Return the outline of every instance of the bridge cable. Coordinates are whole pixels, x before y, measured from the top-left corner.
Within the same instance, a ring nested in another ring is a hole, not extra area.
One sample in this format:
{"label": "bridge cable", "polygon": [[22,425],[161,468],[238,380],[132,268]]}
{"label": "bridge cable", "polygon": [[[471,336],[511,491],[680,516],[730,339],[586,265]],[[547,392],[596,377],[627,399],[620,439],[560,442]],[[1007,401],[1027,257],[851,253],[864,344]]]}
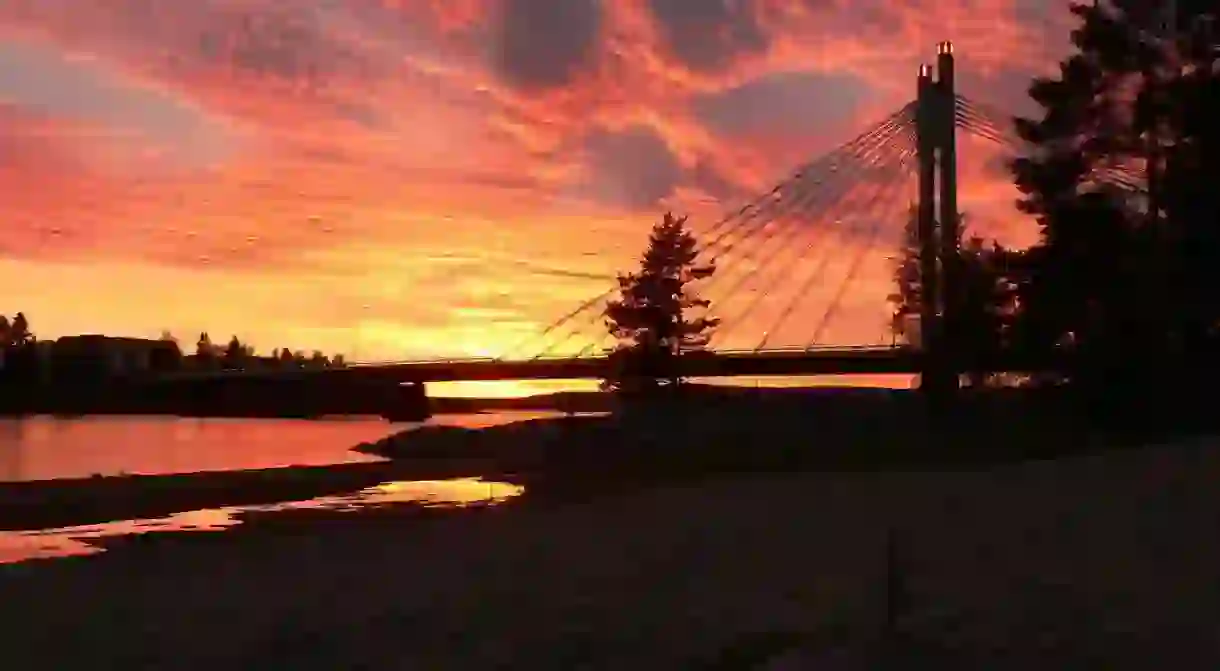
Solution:
{"label": "bridge cable", "polygon": [[[765,348],[774,333],[777,333],[795,312],[801,301],[816,284],[822,281],[831,262],[831,253],[822,254],[814,269],[791,296],[774,323],[773,329],[766,332],[754,351],[760,351]],[[917,156],[916,149],[913,145],[899,153],[897,163],[891,163],[882,178],[882,184],[876,186],[873,193],[880,197],[888,193],[895,185],[909,177],[908,165],[913,157]],[[849,237],[859,232],[861,218],[857,218],[846,234],[839,236],[845,241]],[[871,214],[876,212],[881,199],[874,196],[869,212]]]}
{"label": "bridge cable", "polygon": [[[972,134],[1012,150],[1018,150],[1026,143],[1017,135],[1013,127],[1015,123],[1012,117],[1006,117],[988,106],[959,95],[958,100],[957,124]],[[1092,167],[1089,181],[1115,186],[1125,191],[1138,193],[1147,191],[1140,183],[1142,176],[1131,167],[1122,165],[1102,165]]]}
{"label": "bridge cable", "polygon": [[[828,187],[842,180],[841,164],[855,165],[878,145],[887,141],[909,122],[910,108],[905,108],[887,120],[883,127],[876,128],[866,140],[867,144],[854,148],[852,153],[838,156],[826,167],[831,173],[824,178],[801,186],[792,198],[787,199],[785,206],[776,210],[776,215],[800,214]],[[757,237],[760,231],[766,231],[767,224],[775,222],[775,218],[768,218],[750,226],[744,238],[722,248],[722,252],[730,251],[743,243],[752,243],[756,249],[765,244],[775,235],[783,231],[782,227],[775,227],[764,233],[761,240]],[[573,337],[581,334],[581,328],[604,317],[601,313],[593,313],[582,326],[562,340],[548,347],[535,358],[541,358]],[[602,336],[584,348],[578,356],[583,356],[607,339]],[[713,286],[723,275],[713,277],[703,289]],[[748,252],[748,258],[753,258],[754,252]]]}
{"label": "bridge cable", "polygon": [[[816,250],[821,254],[819,246],[825,243],[827,255],[833,250],[831,240],[844,237],[842,227],[837,227],[833,232],[821,237],[816,237],[806,242],[803,248],[788,256],[785,263],[771,269],[773,278],[771,287],[790,278],[791,271],[798,262],[807,258]],[[862,184],[858,182],[853,184],[850,190],[819,213],[819,221],[837,221],[844,211],[859,204],[861,197],[846,197],[859,195],[858,186],[876,186],[873,182]],[[866,169],[858,170],[864,179],[874,172],[879,172],[883,175],[887,174],[895,159],[912,150],[907,148],[896,149],[896,145],[891,144],[882,148],[882,152],[875,155]],[[753,299],[744,311],[740,312],[734,320],[734,327],[726,331],[724,335],[730,334],[760,307],[768,292],[755,292]],[[818,264],[824,269],[828,261]],[[755,274],[763,269],[757,266]],[[790,246],[784,250],[791,250]],[[821,271],[815,270],[815,274]]]}
{"label": "bridge cable", "polygon": [[[760,351],[765,348],[773,333],[778,332],[796,310],[802,298],[807,295],[814,285],[822,281],[831,263],[832,250],[827,249],[825,254],[820,255],[814,269],[805,279],[785,304],[772,329],[765,332],[763,338],[756,347],[754,351]],[[915,153],[915,148],[911,147],[900,154],[898,163],[892,164],[884,173],[881,185],[874,184],[874,192],[875,196],[883,195],[888,192],[889,184],[902,178],[905,165]],[[838,236],[844,241],[859,232],[861,217],[856,217],[852,226]],[[874,197],[869,212],[875,211],[879,200]]]}
{"label": "bridge cable", "polygon": [[[831,320],[838,312],[849,287],[853,284],[863,266],[868,254],[874,250],[880,237],[881,227],[885,217],[878,217],[874,221],[869,233],[867,245],[858,252],[853,261],[844,280],[840,284],[831,304],[823,316],[806,348],[811,350],[820,339]],[[903,166],[904,170],[891,186],[892,191],[887,203],[882,209],[884,214],[886,210],[897,211],[896,205],[901,204],[906,186],[909,186],[909,179],[912,175],[910,161]],[[907,178],[907,184],[902,184],[903,177]]]}
{"label": "bridge cable", "polygon": [[[720,245],[736,229],[774,204],[777,195],[804,179],[808,173],[836,160],[843,154],[854,151],[857,146],[867,141],[877,132],[899,117],[910,114],[914,104],[908,104],[879,123],[871,127],[853,139],[833,149],[820,157],[801,166],[788,178],[770,191],[732,213],[723,217],[702,235],[719,233],[700,250],[705,252]],[[617,285],[587,300],[549,325],[540,334],[532,334],[507,349],[495,359],[502,360],[525,345],[544,338],[565,325],[570,321],[612,295],[618,289]],[[736,221],[737,224],[724,231],[719,230]]]}
{"label": "bridge cable", "polygon": [[[796,191],[802,195],[790,200],[793,208],[803,207],[807,202],[812,190],[824,186],[826,180],[834,182],[839,173],[840,167],[847,163],[854,164],[860,160],[880,142],[887,140],[894,135],[894,130],[913,120],[914,106],[908,105],[893,114],[883,122],[872,128],[868,134],[860,136],[848,151],[839,152],[832,156],[825,157],[821,167],[828,173],[806,185],[808,170],[801,173],[802,178],[793,183],[801,185]],[[737,244],[748,241],[768,224],[775,221],[780,212],[771,211],[766,213],[774,217],[757,223],[745,232],[741,240],[725,245],[718,250],[721,255],[733,251]]]}
{"label": "bridge cable", "polygon": [[[829,213],[839,213],[860,185],[858,180],[888,161],[894,147],[892,140],[910,129],[908,125],[895,128],[865,156],[858,162],[837,175],[837,181],[846,185],[846,189],[836,190],[829,199],[811,199],[803,209],[805,213],[811,211],[816,215],[805,223],[815,223],[825,221]],[[770,263],[756,264],[742,276],[740,276],[719,302],[725,304],[751,280],[770,267]],[[782,238],[780,247],[772,252],[765,260],[769,262],[791,250],[791,244],[799,241],[800,233],[806,228],[793,228]],[[709,289],[713,287],[717,278],[713,278],[704,289]],[[751,254],[747,259],[754,260],[755,256]],[[730,275],[726,274],[720,277],[727,279]],[[820,238],[814,238],[815,243]]]}
{"label": "bridge cable", "polygon": [[[1138,193],[1146,191],[1139,181],[1141,177],[1129,167],[1118,165],[1094,165],[1088,177],[1088,181],[1117,187],[1124,191]],[[977,136],[1010,149],[1017,149],[1022,141],[1011,134],[995,127],[994,123],[974,116],[968,112],[958,114],[957,120],[960,127]]]}
{"label": "bridge cable", "polygon": [[[770,329],[766,330],[754,351],[759,352],[765,350],[772,337],[777,333],[781,332],[783,327],[793,315],[802,300],[816,284],[821,282],[830,266],[833,254],[831,249],[827,249],[825,253],[820,255],[813,271],[806,276],[797,289],[789,298]],[[878,212],[880,202],[879,198],[889,192],[890,184],[898,182],[906,175],[904,169],[914,151],[913,147],[898,163],[890,167],[887,171],[891,175],[882,179],[887,183],[880,185],[873,184],[872,201],[863,217],[858,216],[853,218],[853,224],[840,232],[838,238],[846,245],[850,239],[858,237],[861,232],[861,222],[867,220],[871,216],[881,216]],[[807,344],[805,350],[812,348]]]}
{"label": "bridge cable", "polygon": [[[740,231],[748,223],[760,217],[773,215],[787,205],[787,200],[782,197],[789,189],[801,190],[809,180],[809,175],[817,171],[834,172],[842,161],[852,159],[879,134],[883,133],[892,125],[912,116],[914,111],[914,104],[908,104],[847,142],[798,168],[786,179],[733,216],[744,216],[744,220],[730,231],[723,231],[702,245],[701,253],[716,251],[724,253],[732,250],[736,243],[725,242],[731,235]],[[708,235],[716,232],[718,225],[698,235]],[[743,235],[747,237],[753,233],[748,231]],[[821,176],[814,184],[820,183]],[[776,202],[782,203],[777,207]]]}
{"label": "bridge cable", "polygon": [[[977,136],[1012,150],[1018,149],[1023,141],[1011,133],[995,127],[994,122],[974,116],[970,111],[959,112],[957,119],[959,127]],[[1125,191],[1137,193],[1145,190],[1139,183],[1140,177],[1130,168],[1118,165],[1093,166],[1088,177],[1091,182],[1115,186]]]}
{"label": "bridge cable", "polygon": [[[909,127],[909,122],[904,120],[901,125],[894,126],[883,135],[874,140],[871,146],[842,170],[837,170],[828,181],[815,185],[820,187],[837,186],[842,182],[847,184],[847,190],[836,189],[829,199],[820,198],[828,189],[810,189],[793,207],[795,215],[806,215],[816,205],[821,209],[837,204],[856,187],[854,176],[859,173],[865,161],[874,161],[873,155],[886,149],[893,137]],[[777,237],[783,239],[796,238],[803,229],[795,226],[783,227],[776,226],[768,230],[763,228],[752,249],[735,261],[754,260],[757,253],[766,248],[767,244]],[[729,290],[727,296],[716,302],[723,304],[730,298],[750,279],[762,269],[764,265],[756,265]],[[700,290],[703,295],[718,285],[718,281],[732,277],[727,272],[712,277]],[[772,258],[791,248],[785,243],[768,256]],[[604,338],[587,346],[580,355],[584,354],[605,340]],[[822,205],[823,200],[829,200],[828,204]],[[728,270],[730,266],[722,266],[723,270]]]}

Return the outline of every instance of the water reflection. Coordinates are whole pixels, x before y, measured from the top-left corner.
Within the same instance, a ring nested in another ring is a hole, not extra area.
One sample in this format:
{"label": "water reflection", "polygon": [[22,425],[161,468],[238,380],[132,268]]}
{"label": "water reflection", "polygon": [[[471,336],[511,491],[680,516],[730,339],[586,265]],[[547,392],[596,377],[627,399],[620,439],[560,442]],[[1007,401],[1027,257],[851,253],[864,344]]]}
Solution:
{"label": "water reflection", "polygon": [[278,512],[312,510],[355,512],[376,507],[414,503],[424,506],[459,507],[500,503],[521,494],[525,488],[514,484],[473,479],[389,482],[350,494],[320,497],[314,499],[265,505],[241,506],[189,511],[162,518],[119,521],[101,524],[23,532],[0,532],[0,564],[59,557],[87,555],[103,552],[104,548],[89,543],[99,539],[156,532],[219,531],[241,524],[240,514],[247,512]]}
{"label": "water reflection", "polygon": [[367,461],[371,458],[348,451],[351,446],[363,441],[378,439],[404,427],[373,419],[346,421],[207,419],[165,417],[107,416],[72,418],[38,417],[0,419],[0,481],[17,481],[90,477],[94,475],[153,474],[246,469]]}
{"label": "water reflection", "polygon": [[[376,418],[343,418],[316,420],[189,418],[143,416],[103,416],[72,418],[36,417],[0,419],[0,481],[43,480],[131,474],[161,474],[252,469],[378,461],[377,457],[355,452],[350,448],[419,425],[390,423]],[[480,428],[540,417],[552,416],[556,413],[493,413],[477,415],[456,415],[436,417],[426,424]]]}

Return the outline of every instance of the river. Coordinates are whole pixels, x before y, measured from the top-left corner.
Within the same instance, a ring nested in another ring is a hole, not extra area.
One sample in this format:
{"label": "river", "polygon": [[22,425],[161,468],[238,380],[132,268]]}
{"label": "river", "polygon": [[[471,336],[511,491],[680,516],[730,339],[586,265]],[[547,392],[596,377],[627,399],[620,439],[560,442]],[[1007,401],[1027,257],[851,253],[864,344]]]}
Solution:
{"label": "river", "polygon": [[[344,418],[316,420],[284,420],[109,416],[66,418],[38,416],[21,419],[0,419],[0,481],[22,481],[130,474],[157,474],[232,470],[374,461],[378,458],[351,451],[352,447],[418,425],[390,423],[376,418]],[[491,413],[487,414],[440,416],[427,423],[475,428],[548,415],[544,413]]]}
{"label": "river", "polygon": [[[419,425],[391,423],[373,418],[346,418],[322,420],[202,419],[189,418],[113,416],[66,418],[38,417],[0,420],[0,481],[24,481],[89,477],[93,475],[154,474],[233,470],[374,461],[378,458],[353,452],[350,447]],[[26,532],[0,532],[0,564],[95,553],[105,550],[96,543],[111,537],[166,531],[219,531],[239,524],[242,512],[311,509],[350,510],[392,504],[466,505],[501,501],[521,493],[520,486],[469,479],[435,481],[390,482],[349,494],[260,506],[225,507],[184,512],[164,518],[116,521],[104,524]],[[427,421],[433,424],[478,428],[554,414],[521,412],[442,416]]]}

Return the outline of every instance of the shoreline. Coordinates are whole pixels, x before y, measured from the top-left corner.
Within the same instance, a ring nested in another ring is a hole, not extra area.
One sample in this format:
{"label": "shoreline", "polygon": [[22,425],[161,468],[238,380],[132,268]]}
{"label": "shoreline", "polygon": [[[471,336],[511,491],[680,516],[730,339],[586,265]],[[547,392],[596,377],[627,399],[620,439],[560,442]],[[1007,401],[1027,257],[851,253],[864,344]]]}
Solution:
{"label": "shoreline", "polygon": [[759,393],[741,390],[700,397],[696,403],[671,403],[604,416],[567,416],[523,421],[477,429],[435,425],[416,427],[349,449],[386,459],[378,462],[154,475],[140,475],[0,483],[0,531],[24,531],[159,517],[199,509],[280,503],[350,493],[389,481],[475,478],[524,485],[521,503],[566,502],[659,485],[746,474],[812,472],[867,472],[987,469],[1001,464],[1063,456],[1099,448],[1098,437],[1044,418],[1037,420],[1023,404],[983,399],[945,430],[928,426],[915,395],[898,391],[825,389]]}
{"label": "shoreline", "polygon": [[[423,464],[392,461],[155,475],[137,475],[0,483],[0,531],[29,531],[80,526],[125,520],[156,518],[193,510],[280,503],[350,493],[391,481],[414,480],[442,480],[478,476],[489,471],[486,464],[470,460],[451,459]],[[502,481],[509,482],[513,476],[504,473]]]}

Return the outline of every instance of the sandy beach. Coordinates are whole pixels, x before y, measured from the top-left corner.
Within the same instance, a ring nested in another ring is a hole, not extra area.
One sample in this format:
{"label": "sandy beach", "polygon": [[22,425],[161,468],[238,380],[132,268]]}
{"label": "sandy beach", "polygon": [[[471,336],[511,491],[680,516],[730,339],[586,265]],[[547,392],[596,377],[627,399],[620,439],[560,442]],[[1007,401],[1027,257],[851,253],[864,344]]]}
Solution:
{"label": "sandy beach", "polygon": [[808,636],[836,628],[848,636],[868,636],[880,614],[884,532],[893,528],[908,558],[913,604],[911,636],[948,647],[968,669],[1082,668],[1143,669],[1170,662],[1177,669],[1211,669],[1220,664],[1220,580],[1219,454],[1205,445],[1160,448],[951,473],[753,475],[660,487],[559,506],[509,507],[422,524],[388,514],[360,524],[335,520],[261,526],[256,523],[229,533],[129,543],[97,557],[0,566],[0,646],[9,668],[306,669],[641,669],[756,668],[716,664],[719,658],[761,636]]}

